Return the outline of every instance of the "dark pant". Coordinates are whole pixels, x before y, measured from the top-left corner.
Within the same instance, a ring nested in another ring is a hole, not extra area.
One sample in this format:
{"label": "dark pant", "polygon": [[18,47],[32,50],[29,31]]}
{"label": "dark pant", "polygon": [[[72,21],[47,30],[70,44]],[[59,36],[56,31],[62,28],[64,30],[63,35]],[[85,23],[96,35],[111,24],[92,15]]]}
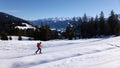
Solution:
{"label": "dark pant", "polygon": [[37,54],[38,50],[40,54],[41,52],[41,48],[38,48],[36,52],[35,53]]}

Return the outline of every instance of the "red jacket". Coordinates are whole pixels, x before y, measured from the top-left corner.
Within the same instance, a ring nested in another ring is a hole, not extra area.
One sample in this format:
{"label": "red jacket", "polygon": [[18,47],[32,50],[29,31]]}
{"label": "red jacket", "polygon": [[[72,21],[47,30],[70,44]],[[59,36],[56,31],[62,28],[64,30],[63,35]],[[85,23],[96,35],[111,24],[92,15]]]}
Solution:
{"label": "red jacket", "polygon": [[37,43],[37,48],[41,48],[41,44],[39,43]]}

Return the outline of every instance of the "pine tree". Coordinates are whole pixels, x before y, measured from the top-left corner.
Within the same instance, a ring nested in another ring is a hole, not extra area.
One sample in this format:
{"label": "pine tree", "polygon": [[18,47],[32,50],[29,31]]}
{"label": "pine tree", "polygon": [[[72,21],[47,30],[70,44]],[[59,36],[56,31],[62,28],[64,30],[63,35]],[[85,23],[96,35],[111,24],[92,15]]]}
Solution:
{"label": "pine tree", "polygon": [[1,34],[1,40],[8,40],[7,33],[3,32]]}
{"label": "pine tree", "polygon": [[40,31],[37,29],[36,29],[33,34],[35,34],[33,36],[34,40],[41,40]]}
{"label": "pine tree", "polygon": [[9,36],[9,40],[12,40],[12,38],[13,37]]}
{"label": "pine tree", "polygon": [[51,33],[51,39],[58,39],[59,37],[57,28],[56,30],[52,30]]}
{"label": "pine tree", "polygon": [[87,38],[87,32],[88,26],[87,28],[88,22],[87,17],[85,13],[82,19],[81,29],[80,27],[81,31],[81,37],[83,38]]}
{"label": "pine tree", "polygon": [[73,36],[74,38],[73,32],[71,26],[73,25],[69,24],[66,28],[65,35],[65,37],[69,39],[70,40],[72,40]]}
{"label": "pine tree", "polygon": [[55,37],[54,35],[55,39],[59,39],[59,34],[57,28],[55,31]]}
{"label": "pine tree", "polygon": [[[76,39],[77,38],[78,28],[79,25],[78,25],[78,22],[76,21],[75,17],[72,19],[72,21],[70,21],[70,25],[69,25],[72,32],[73,32],[73,37]],[[70,25],[71,25],[71,26]]]}
{"label": "pine tree", "polygon": [[99,21],[98,16],[97,14],[96,17],[94,21],[95,25],[94,23],[95,35],[96,36],[98,36],[98,25]]}
{"label": "pine tree", "polygon": [[107,22],[108,30],[110,31],[108,31],[110,35],[119,35],[119,34],[120,28],[119,30],[120,26],[118,18],[118,16],[114,14],[114,11],[112,10]]}
{"label": "pine tree", "polygon": [[47,41],[45,40],[50,40],[51,38],[51,31],[49,25],[46,24],[45,27],[45,39],[43,40]]}
{"label": "pine tree", "polygon": [[80,16],[77,22],[78,24],[77,30],[78,28],[78,33],[77,33],[80,40],[81,36],[81,26],[82,20]]}
{"label": "pine tree", "polygon": [[37,40],[41,40],[46,41],[51,39],[51,31],[49,25],[46,24],[46,25],[41,24],[41,27],[40,28],[35,30],[34,35],[34,39]]}
{"label": "pine tree", "polygon": [[98,31],[99,29],[99,35],[104,35],[105,33],[105,23],[104,14],[101,10],[101,12],[99,20]]}
{"label": "pine tree", "polygon": [[22,38],[19,34],[18,39],[18,40],[22,40]]}
{"label": "pine tree", "polygon": [[39,29],[40,34],[39,32],[40,37],[39,35],[40,39],[41,40],[45,40],[45,27],[42,23],[40,28]]}
{"label": "pine tree", "polygon": [[88,38],[95,36],[95,24],[92,16],[90,20],[89,21],[89,22],[87,26],[88,26],[87,32]]}
{"label": "pine tree", "polygon": [[115,25],[114,32],[116,33],[113,33],[117,36],[120,35],[120,23],[118,19],[118,15],[115,15]]}
{"label": "pine tree", "polygon": [[34,34],[35,30],[33,29],[28,29],[24,32],[26,32],[26,36],[30,37],[34,37]]}

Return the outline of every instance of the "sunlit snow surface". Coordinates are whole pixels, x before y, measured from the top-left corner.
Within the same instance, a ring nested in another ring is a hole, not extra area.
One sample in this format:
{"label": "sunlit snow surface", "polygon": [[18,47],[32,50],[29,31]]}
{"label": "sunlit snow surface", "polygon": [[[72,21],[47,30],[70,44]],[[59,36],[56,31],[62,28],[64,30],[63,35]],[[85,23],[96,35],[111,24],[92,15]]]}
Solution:
{"label": "sunlit snow surface", "polygon": [[23,25],[27,25],[25,26],[17,26],[14,28],[25,29],[36,29],[36,28],[26,23],[22,23]]}
{"label": "sunlit snow surface", "polygon": [[46,41],[42,41],[42,54],[40,54],[34,55],[35,51],[37,50],[36,45],[38,41],[30,41],[26,40],[20,41],[14,40],[16,39],[9,41],[0,41],[0,68],[120,68],[120,37],[113,37],[109,38],[103,38],[89,39],[71,40],[56,40]]}

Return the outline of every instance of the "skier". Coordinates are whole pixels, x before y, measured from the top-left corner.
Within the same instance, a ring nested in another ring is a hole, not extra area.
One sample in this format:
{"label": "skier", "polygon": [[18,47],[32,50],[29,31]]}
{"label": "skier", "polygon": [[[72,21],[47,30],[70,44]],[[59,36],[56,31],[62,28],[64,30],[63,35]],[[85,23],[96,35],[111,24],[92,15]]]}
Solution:
{"label": "skier", "polygon": [[36,52],[35,51],[36,55],[39,50],[39,54],[41,54],[41,42],[40,42],[38,43],[37,44],[37,48],[38,48]]}

